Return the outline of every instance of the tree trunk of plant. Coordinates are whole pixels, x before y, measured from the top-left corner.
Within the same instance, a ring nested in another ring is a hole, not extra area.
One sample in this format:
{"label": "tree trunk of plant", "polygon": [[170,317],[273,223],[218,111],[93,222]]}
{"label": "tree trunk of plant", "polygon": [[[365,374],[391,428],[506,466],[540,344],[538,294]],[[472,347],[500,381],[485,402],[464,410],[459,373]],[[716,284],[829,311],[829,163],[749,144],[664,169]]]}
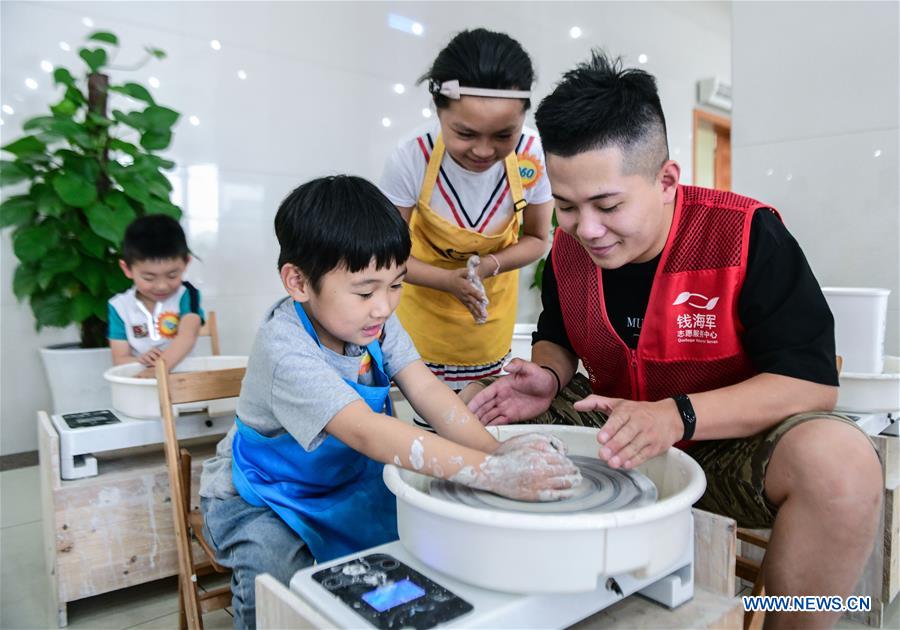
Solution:
{"label": "tree trunk of plant", "polygon": [[[108,89],[109,79],[108,75],[97,73],[92,73],[88,75],[88,99],[89,111],[107,119],[107,111]],[[101,171],[97,184],[98,192],[101,197],[109,190],[110,184],[109,180],[104,171]],[[105,166],[108,161],[108,148],[105,142],[100,157],[99,157],[101,164]]]}
{"label": "tree trunk of plant", "polygon": [[81,322],[81,344],[83,348],[100,348],[108,345],[107,333],[109,325],[97,316],[92,315]]}

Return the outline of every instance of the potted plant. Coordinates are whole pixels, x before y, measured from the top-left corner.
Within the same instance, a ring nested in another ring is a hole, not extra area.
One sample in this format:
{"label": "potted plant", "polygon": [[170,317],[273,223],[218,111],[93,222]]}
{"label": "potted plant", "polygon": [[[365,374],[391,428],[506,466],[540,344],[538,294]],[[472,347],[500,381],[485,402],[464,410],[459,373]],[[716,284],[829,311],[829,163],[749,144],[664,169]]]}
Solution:
{"label": "potted plant", "polygon": [[[90,35],[78,53],[88,68],[83,78],[77,79],[66,68],[57,67],[52,75],[62,97],[49,107],[49,115],[36,116],[23,123],[24,136],[1,147],[12,159],[0,160],[0,185],[25,191],[8,197],[0,205],[0,228],[10,228],[13,251],[19,263],[14,272],[13,290],[19,301],[28,300],[37,328],[79,325],[81,342],[41,349],[56,411],[97,408],[109,405],[109,393],[101,374],[111,363],[106,336],[107,299],[130,286],[117,264],[124,231],[134,219],[145,214],[164,213],[179,219],[182,211],[170,201],[171,184],[162,171],[175,165],[156,154],[170,145],[172,129],[180,113],[157,104],[148,89],[135,82],[114,83],[109,70],[136,70],[151,60],[166,57],[162,50],[147,47],[145,59],[127,69],[109,64],[118,51],[118,38],[111,32],[97,32]],[[125,96],[119,99],[132,110],[114,109],[108,113],[108,102],[115,93]],[[63,364],[73,360],[90,363],[67,368]]]}

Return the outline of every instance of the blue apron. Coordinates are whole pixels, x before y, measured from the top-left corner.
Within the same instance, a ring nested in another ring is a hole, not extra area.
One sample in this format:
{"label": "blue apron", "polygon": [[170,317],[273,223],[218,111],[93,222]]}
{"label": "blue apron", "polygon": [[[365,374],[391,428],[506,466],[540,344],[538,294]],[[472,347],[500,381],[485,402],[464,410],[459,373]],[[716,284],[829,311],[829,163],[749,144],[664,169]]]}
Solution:
{"label": "blue apron", "polygon": [[[319,563],[398,539],[395,496],[386,488],[382,477],[383,465],[352,449],[333,436],[327,436],[315,450],[307,452],[288,432],[268,438],[236,419],[237,430],[233,442],[233,482],[242,498],[253,506],[268,506],[303,539]],[[377,339],[366,347],[371,357],[375,385],[368,386],[344,379],[377,414],[390,409],[390,381],[384,370],[380,344]],[[295,308],[308,334],[321,346],[314,328],[299,303],[295,303]]]}

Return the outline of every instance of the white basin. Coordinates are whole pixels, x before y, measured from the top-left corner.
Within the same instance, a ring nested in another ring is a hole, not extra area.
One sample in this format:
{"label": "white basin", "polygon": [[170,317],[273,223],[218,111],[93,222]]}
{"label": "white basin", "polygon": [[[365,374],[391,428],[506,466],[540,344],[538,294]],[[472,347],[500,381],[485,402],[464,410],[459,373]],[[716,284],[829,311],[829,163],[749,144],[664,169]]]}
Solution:
{"label": "white basin", "polygon": [[[490,589],[519,593],[568,593],[593,591],[602,576],[632,573],[639,577],[652,576],[674,564],[692,539],[691,507],[703,493],[707,484],[701,466],[683,452],[673,448],[637,468],[656,485],[659,497],[657,503],[632,509],[603,513],[549,514],[512,512],[477,508],[450,502],[427,494],[431,478],[387,464],[384,473],[385,484],[397,497],[399,539],[406,549],[425,564],[456,579]],[[488,428],[501,440],[529,432],[548,432],[566,441],[570,454],[597,457],[597,429],[554,425],[512,425]]]}
{"label": "white basin", "polygon": [[[104,377],[110,384],[112,404],[113,408],[125,415],[135,418],[157,418],[161,416],[156,378],[138,378],[134,376],[145,368],[141,363],[130,363],[112,367],[105,372]],[[173,371],[173,373],[217,370],[246,367],[248,356],[219,356],[187,357]],[[219,400],[175,405],[176,413],[209,408],[210,415],[219,415],[235,409],[237,397]]]}

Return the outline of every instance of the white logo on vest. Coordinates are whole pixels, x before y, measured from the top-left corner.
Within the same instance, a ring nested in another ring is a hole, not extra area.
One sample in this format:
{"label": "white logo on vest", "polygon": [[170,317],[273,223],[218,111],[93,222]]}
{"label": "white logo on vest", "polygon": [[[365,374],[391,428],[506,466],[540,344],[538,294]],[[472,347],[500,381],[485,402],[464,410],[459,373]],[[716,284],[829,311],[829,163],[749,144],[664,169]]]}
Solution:
{"label": "white logo on vest", "polygon": [[[717,315],[710,313],[684,313],[677,315],[678,343],[692,343],[717,344]],[[682,291],[671,305],[675,306],[687,303],[687,305],[700,310],[712,311],[717,304],[719,296],[709,298],[701,294]]]}

